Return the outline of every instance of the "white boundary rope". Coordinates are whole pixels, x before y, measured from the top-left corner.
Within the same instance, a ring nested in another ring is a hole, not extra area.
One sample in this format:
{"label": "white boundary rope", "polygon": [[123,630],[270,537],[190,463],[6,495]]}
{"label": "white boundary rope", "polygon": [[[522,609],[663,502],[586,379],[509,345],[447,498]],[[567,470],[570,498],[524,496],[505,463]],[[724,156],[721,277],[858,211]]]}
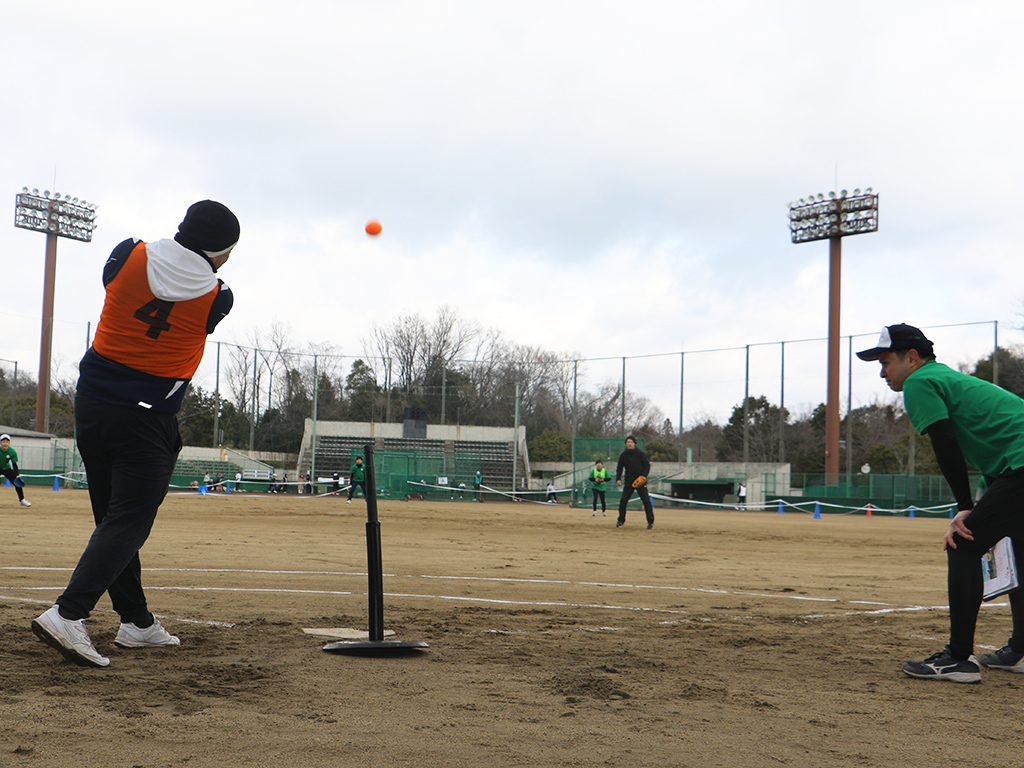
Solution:
{"label": "white boundary rope", "polygon": [[[927,507],[910,506],[901,508],[886,508],[869,503],[858,507],[852,507],[811,499],[801,502],[791,502],[780,499],[770,500],[760,503],[728,504],[685,499],[649,492],[650,499],[681,505],[713,509],[749,511],[777,511],[781,514],[785,509],[810,514],[838,510],[828,513],[849,515],[876,512],[883,515],[914,517],[916,513],[948,513],[951,518],[957,509],[953,502]],[[219,484],[213,483],[208,486],[191,487],[171,485],[168,495],[210,495],[216,497],[223,497],[242,492],[248,497],[274,496],[270,491],[234,490],[221,493],[213,490]],[[529,496],[546,495],[548,491],[527,491],[508,492],[481,485],[481,490],[517,502],[545,504],[550,502],[528,498]],[[421,481],[410,481],[406,484],[414,487],[451,493],[453,499],[457,493],[460,499],[477,493],[476,488],[460,488],[456,486],[431,484]],[[85,483],[85,472],[64,474],[38,474],[30,477],[53,478],[75,483]],[[347,491],[352,485],[348,484],[340,487],[336,493],[332,490],[318,494],[285,494],[291,498],[322,498]],[[304,481],[290,481],[277,486],[305,486]],[[573,493],[573,489],[556,489],[555,494]],[[243,483],[269,484],[271,481],[243,481]],[[227,481],[223,484],[229,485],[238,481]]]}

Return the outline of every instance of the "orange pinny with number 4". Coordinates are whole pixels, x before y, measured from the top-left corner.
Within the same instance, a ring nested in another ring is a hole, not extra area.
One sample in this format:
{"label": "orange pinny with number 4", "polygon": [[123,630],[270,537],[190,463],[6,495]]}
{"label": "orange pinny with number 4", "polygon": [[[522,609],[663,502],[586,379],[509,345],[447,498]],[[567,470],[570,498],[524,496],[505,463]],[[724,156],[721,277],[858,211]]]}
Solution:
{"label": "orange pinny with number 4", "polygon": [[[106,298],[93,345],[96,352],[108,359],[152,375],[174,379],[191,379],[202,360],[211,308],[221,286],[212,269],[200,280],[191,280],[187,286],[179,284],[176,274],[167,274],[168,265],[162,265],[160,252],[149,253],[146,242],[139,242],[106,287]],[[154,283],[172,286],[163,296],[158,296],[152,287]],[[180,249],[191,257],[202,260],[203,256]]]}

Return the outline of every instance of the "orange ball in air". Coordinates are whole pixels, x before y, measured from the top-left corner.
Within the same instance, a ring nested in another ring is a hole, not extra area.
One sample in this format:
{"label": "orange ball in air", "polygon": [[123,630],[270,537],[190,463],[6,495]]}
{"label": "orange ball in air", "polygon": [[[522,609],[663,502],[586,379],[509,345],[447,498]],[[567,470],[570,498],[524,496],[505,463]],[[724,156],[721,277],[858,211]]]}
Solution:
{"label": "orange ball in air", "polygon": [[366,225],[365,229],[366,233],[372,236],[376,236],[380,234],[382,230],[382,226],[379,222],[375,220],[370,220]]}

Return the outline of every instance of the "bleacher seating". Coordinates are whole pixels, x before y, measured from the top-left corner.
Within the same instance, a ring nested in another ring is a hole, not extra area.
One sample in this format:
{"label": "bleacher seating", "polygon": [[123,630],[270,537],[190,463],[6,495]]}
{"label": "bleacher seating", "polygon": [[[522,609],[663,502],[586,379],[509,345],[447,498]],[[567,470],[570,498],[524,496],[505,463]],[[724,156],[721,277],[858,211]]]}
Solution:
{"label": "bleacher seating", "polygon": [[[363,454],[364,446],[374,440],[366,437],[353,437],[326,435],[317,437],[316,456],[316,470],[318,475],[329,476],[336,472],[344,476],[348,474],[356,456]],[[300,471],[304,473],[309,470],[309,461]]]}
{"label": "bleacher seating", "polygon": [[[477,467],[484,477],[484,484],[490,487],[502,489],[511,489],[513,478],[513,457],[510,443],[463,440],[454,441],[454,452],[457,465],[475,465],[474,472]],[[520,456],[518,475],[522,477],[526,473]]]}
{"label": "bleacher seating", "polygon": [[234,462],[226,461],[199,459],[184,459],[178,458],[173,475],[201,478],[208,474],[213,478],[220,476],[225,479],[234,479],[235,475],[243,468]]}
{"label": "bleacher seating", "polygon": [[383,450],[401,450],[414,451],[423,456],[428,456],[443,457],[445,450],[445,441],[420,438],[385,438],[383,441]]}

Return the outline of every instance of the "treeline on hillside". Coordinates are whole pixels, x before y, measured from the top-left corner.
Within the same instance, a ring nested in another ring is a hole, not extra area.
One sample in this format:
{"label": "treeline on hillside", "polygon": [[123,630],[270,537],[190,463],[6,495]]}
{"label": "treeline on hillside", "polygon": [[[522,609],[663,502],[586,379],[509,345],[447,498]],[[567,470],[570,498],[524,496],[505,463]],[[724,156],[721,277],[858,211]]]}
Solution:
{"label": "treeline on hillside", "polygon": [[[644,395],[626,390],[624,404],[621,383],[613,382],[574,392],[577,356],[514,343],[495,330],[486,331],[462,319],[451,307],[442,307],[431,321],[417,315],[401,316],[387,326],[372,326],[363,344],[366,357],[341,368],[345,359],[335,347],[317,344],[298,351],[281,325],[250,333],[250,348],[230,345],[221,361],[218,436],[214,435],[218,401],[215,394],[195,385],[187,392],[179,418],[184,443],[196,446],[221,445],[243,449],[297,452],[315,395],[319,420],[401,422],[405,408],[426,409],[431,422],[454,424],[512,427],[516,416],[516,389],[519,385],[519,423],[525,427],[532,461],[569,461],[575,397],[577,434],[581,437],[621,437],[624,405],[626,430],[645,438],[649,456],[655,461],[743,461],[746,430],[746,458],[752,462],[789,462],[796,474],[824,471],[825,404],[804,414],[793,414],[760,395],[748,398],[745,430],[743,402],[736,404],[726,425],[706,419],[681,433]],[[847,414],[841,423],[841,467],[869,464],[875,473],[938,472],[928,439],[915,436],[897,398],[890,402],[877,401]],[[33,430],[37,386],[32,378],[19,373],[16,388],[8,370],[0,369],[0,423]],[[74,436],[74,380],[55,383],[51,399],[50,431],[65,437]],[[999,385],[1024,397],[1024,348],[998,349]],[[961,370],[992,381],[992,354]],[[849,436],[851,455],[845,453]]]}

